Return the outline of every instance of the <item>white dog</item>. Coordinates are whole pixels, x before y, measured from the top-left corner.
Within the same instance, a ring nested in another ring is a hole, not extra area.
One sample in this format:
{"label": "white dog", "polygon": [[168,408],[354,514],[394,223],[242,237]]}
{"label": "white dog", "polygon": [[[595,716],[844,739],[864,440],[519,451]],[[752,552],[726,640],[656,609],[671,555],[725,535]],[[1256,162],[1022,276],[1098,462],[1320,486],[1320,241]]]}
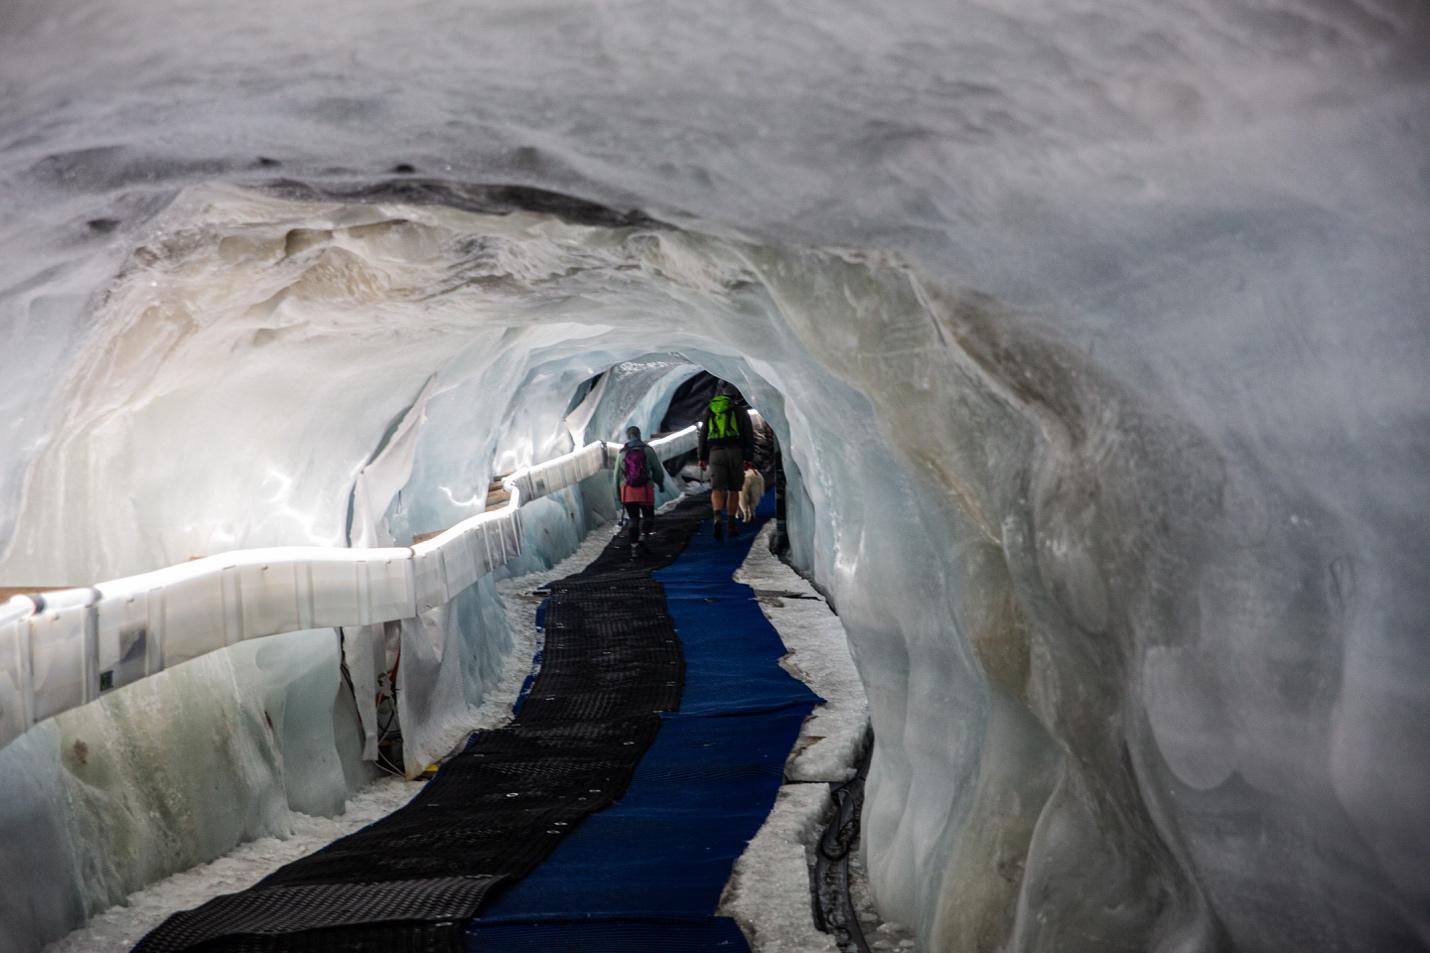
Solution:
{"label": "white dog", "polygon": [[756,506],[765,493],[765,481],[759,470],[747,464],[744,474],[744,481],[739,496],[739,517],[747,523],[754,521]]}

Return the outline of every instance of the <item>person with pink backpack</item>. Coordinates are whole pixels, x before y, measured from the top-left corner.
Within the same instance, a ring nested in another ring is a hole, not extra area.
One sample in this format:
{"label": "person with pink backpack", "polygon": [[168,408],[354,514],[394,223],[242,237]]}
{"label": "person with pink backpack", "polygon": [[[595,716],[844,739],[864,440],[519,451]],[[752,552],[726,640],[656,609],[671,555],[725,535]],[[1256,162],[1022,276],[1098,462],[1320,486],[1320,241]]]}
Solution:
{"label": "person with pink backpack", "polygon": [[615,468],[615,487],[617,500],[624,508],[629,518],[628,529],[631,557],[636,558],[644,549],[641,539],[654,533],[654,508],[656,487],[664,487],[666,474],[660,459],[655,450],[642,440],[640,428],[631,425],[626,431],[627,441],[620,450]]}

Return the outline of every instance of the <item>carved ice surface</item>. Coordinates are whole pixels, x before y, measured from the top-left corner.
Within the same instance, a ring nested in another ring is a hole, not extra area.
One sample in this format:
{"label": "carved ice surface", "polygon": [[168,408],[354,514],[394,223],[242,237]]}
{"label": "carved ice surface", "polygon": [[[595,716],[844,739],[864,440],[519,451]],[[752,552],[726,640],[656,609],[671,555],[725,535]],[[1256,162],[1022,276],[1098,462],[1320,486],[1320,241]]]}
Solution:
{"label": "carved ice surface", "polygon": [[[575,389],[613,364],[686,359],[736,381],[780,432],[793,488],[794,559],[829,592],[849,632],[878,737],[865,822],[876,898],[931,951],[1415,950],[1430,947],[1430,653],[1426,652],[1430,194],[1430,10],[1416,0],[1232,0],[1021,2],[567,4],[251,3],[223,11],[165,0],[18,0],[0,16],[0,581],[78,585],[240,546],[395,538],[442,528],[481,507],[493,472],[562,452]],[[236,650],[201,660],[43,725],[0,753],[0,859],[55,887],[36,902],[0,891],[0,944],[26,950],[155,872],[280,825],[286,799],[328,810],[358,781],[360,738],[347,710],[312,693],[337,686],[332,632],[289,639],[269,668]],[[610,495],[597,478],[534,507],[525,528],[532,563],[564,555]],[[139,789],[133,816],[169,804],[195,839],[97,857],[91,820]],[[432,724],[471,704],[503,643],[496,615],[490,633],[444,628],[466,682],[437,671]],[[526,184],[647,212],[675,228],[535,195],[480,192],[472,182]],[[592,417],[603,436],[646,413],[636,375]],[[91,785],[92,772],[148,738],[154,749]],[[484,618],[490,593],[480,587],[452,612]]]}

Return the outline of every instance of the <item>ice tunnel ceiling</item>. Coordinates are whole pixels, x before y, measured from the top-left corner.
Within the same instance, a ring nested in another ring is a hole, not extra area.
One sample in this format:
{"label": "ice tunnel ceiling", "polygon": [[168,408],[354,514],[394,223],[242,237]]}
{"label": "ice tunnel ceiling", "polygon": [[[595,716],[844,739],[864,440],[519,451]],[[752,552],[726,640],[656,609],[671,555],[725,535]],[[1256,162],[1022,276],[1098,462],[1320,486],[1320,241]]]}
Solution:
{"label": "ice tunnel ceiling", "polygon": [[[593,426],[654,417],[691,366],[734,379],[779,432],[795,489],[792,558],[840,607],[877,736],[864,823],[871,888],[882,913],[911,926],[927,951],[1392,951],[1429,949],[1430,655],[1426,651],[1430,244],[1430,91],[1426,8],[1393,0],[1048,4],[600,4],[318,4],[226,10],[151,0],[102,5],[22,1],[0,14],[0,584],[80,585],[245,546],[381,544],[451,525],[481,506],[490,476],[570,449],[570,396],[592,375],[635,361]],[[349,788],[331,647],[310,632],[287,649],[198,663],[137,693],[59,717],[0,753],[0,861],[55,889],[1,896],[0,948],[28,953],[149,880],[280,828],[284,808],[336,811]],[[243,812],[208,822],[177,780],[165,794],[143,772],[205,732],[226,742],[193,762],[245,795]],[[493,638],[467,660],[476,685],[508,641],[489,584],[455,613]],[[536,519],[564,555],[597,505],[573,495]],[[162,796],[192,807],[184,836],[143,826]],[[134,738],[132,765],[104,761],[96,737]],[[462,712],[479,692],[453,681],[439,695]],[[79,762],[77,740],[114,776],[99,785]],[[116,839],[163,846],[124,854]]]}
{"label": "ice tunnel ceiling", "polygon": [[[426,514],[431,530],[468,516],[455,501],[476,498],[490,476],[564,451],[561,407],[579,382],[619,361],[654,352],[677,352],[773,396],[787,375],[777,356],[806,347],[801,337],[839,330],[862,361],[877,359],[854,327],[788,327],[769,319],[779,308],[777,282],[827,270],[868,299],[852,307],[880,306],[888,283],[888,307],[921,308],[907,271],[891,259],[809,252],[807,260],[746,242],[723,240],[527,190],[450,190],[407,182],[352,198],[303,200],[219,186],[192,190],[165,211],[101,297],[89,346],[61,389],[64,424],[33,451],[27,503],[5,514],[13,530],[3,571],[31,579],[102,578],[239,546],[344,543],[341,521],[347,487],[394,421],[418,408],[424,477],[442,484],[449,505]],[[270,449],[229,470],[223,490],[211,483],[214,448],[239,438]],[[116,476],[143,458],[167,461],[150,487],[131,486],[121,508],[109,494]],[[47,542],[79,524],[108,524],[113,537],[67,551]],[[507,191],[531,206],[557,205],[561,217],[513,205]],[[846,386],[838,400],[855,408],[865,399]],[[215,497],[232,500],[235,511],[225,516]],[[471,211],[483,201],[496,211]]]}

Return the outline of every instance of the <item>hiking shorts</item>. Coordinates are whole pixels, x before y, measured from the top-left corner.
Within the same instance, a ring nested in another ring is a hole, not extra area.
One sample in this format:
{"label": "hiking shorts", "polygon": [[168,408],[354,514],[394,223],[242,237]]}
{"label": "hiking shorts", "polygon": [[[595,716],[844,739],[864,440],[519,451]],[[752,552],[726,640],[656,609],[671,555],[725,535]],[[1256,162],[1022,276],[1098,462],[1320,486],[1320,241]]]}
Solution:
{"label": "hiking shorts", "polygon": [[738,492],[744,485],[744,457],[742,447],[738,444],[712,446],[709,450],[709,464],[711,488],[717,491]]}

